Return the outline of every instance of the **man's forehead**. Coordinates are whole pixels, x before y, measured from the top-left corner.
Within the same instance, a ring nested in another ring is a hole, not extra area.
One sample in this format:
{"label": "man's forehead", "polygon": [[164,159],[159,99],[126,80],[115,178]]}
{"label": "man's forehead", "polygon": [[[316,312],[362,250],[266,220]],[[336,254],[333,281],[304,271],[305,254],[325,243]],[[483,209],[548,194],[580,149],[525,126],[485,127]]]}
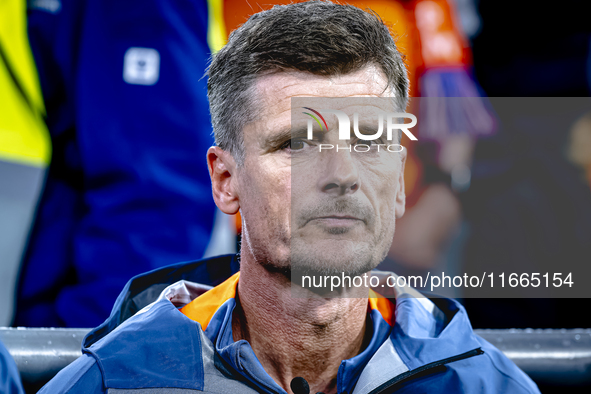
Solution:
{"label": "man's forehead", "polygon": [[392,96],[391,89],[386,90],[388,82],[382,71],[373,65],[369,65],[359,70],[345,75],[327,76],[321,76],[299,71],[283,71],[258,77],[256,83],[256,93],[265,105],[289,105],[289,100],[293,97],[385,97]]}
{"label": "man's forehead", "polygon": [[266,145],[267,138],[276,133],[280,133],[290,125],[292,118],[291,104],[292,98],[303,97],[312,97],[318,100],[323,97],[339,97],[343,98],[356,97],[393,97],[392,91],[386,88],[388,83],[387,79],[378,67],[369,65],[359,70],[348,74],[335,76],[319,76],[307,72],[295,71],[283,71],[265,75],[258,77],[255,83],[253,92],[256,96],[251,102],[257,115],[254,122],[247,124],[244,130],[244,135],[246,140],[254,138],[258,141],[257,145],[262,146]]}

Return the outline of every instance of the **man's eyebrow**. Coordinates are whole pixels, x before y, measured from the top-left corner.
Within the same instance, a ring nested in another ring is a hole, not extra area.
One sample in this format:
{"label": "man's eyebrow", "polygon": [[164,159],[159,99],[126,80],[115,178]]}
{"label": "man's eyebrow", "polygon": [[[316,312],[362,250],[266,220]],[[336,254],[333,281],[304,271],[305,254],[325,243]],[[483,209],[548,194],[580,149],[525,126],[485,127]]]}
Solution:
{"label": "man's eyebrow", "polygon": [[[360,121],[358,127],[359,132],[364,135],[375,135],[379,127],[379,124],[377,120],[373,123],[364,121]],[[353,124],[351,124],[351,132],[353,136]],[[382,135],[386,134],[385,133],[385,128],[383,128],[382,131]],[[383,124],[382,127],[384,127]]]}
{"label": "man's eyebrow", "polygon": [[291,125],[282,129],[277,133],[275,133],[266,138],[264,142],[265,146],[270,147],[274,147],[287,141],[293,138],[300,138],[307,135],[307,128],[303,127],[291,128]]}

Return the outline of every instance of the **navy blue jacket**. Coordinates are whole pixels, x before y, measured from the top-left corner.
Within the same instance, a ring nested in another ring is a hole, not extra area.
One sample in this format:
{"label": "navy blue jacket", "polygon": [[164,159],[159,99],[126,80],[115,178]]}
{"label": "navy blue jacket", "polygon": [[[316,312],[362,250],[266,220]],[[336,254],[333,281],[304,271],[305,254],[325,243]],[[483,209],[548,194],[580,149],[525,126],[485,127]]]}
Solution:
{"label": "navy blue jacket", "polygon": [[[212,259],[169,267],[133,278],[120,295],[109,319],[85,338],[83,345],[83,356],[62,371],[42,389],[39,393],[101,393],[122,394],[191,393],[196,390],[208,393],[286,393],[264,370],[247,341],[234,342],[231,328],[232,312],[236,304],[232,291],[238,283],[238,273],[208,292],[209,286],[196,284],[192,280],[201,278],[210,283],[219,282],[227,273],[237,271],[237,260],[230,255]],[[351,359],[342,361],[337,377],[339,394],[418,393],[539,393],[536,385],[499,350],[473,333],[464,308],[457,301],[441,298],[427,299],[411,288],[395,288],[395,322],[388,323],[379,309],[368,311],[372,321],[373,335],[370,343],[364,351]],[[199,306],[201,299],[206,306],[215,303],[217,309],[205,319],[192,320],[177,309],[188,303]],[[392,274],[374,271],[382,284]]]}

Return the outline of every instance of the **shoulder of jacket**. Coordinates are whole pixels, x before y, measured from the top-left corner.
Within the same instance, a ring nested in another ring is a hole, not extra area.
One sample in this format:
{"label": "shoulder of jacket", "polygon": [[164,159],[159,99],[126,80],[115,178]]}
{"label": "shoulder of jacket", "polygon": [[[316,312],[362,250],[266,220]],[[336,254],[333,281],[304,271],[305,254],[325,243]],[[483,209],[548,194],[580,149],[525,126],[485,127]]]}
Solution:
{"label": "shoulder of jacket", "polygon": [[[483,344],[484,355],[490,362],[496,371],[502,376],[503,380],[508,386],[510,382],[514,382],[514,387],[511,392],[519,392],[535,394],[539,394],[540,392],[535,382],[512,361],[500,350],[481,337],[477,336],[477,339]],[[515,391],[518,387],[521,391]]]}
{"label": "shoulder of jacket", "polygon": [[118,327],[84,351],[95,359],[103,376],[105,386],[109,388],[128,389],[151,387],[174,387],[201,390],[203,386],[202,330],[199,324],[188,319],[167,300],[161,300],[127,320]]}
{"label": "shoulder of jacket", "polygon": [[89,355],[84,354],[63,369],[38,392],[40,394],[60,394],[64,393],[71,394],[101,394],[105,393],[102,373],[95,359]]}

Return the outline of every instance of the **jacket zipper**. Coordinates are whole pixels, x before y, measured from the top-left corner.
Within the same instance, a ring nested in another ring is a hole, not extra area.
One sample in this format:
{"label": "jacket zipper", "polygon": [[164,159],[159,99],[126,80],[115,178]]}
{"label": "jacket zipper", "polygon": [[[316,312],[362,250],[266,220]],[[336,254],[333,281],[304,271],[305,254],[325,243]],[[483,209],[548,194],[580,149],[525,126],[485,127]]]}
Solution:
{"label": "jacket zipper", "polygon": [[386,382],[370,392],[369,394],[375,394],[386,393],[386,390],[392,389],[396,385],[404,381],[409,380],[419,374],[428,374],[431,369],[436,369],[446,364],[483,354],[484,352],[481,348],[477,348],[470,351],[451,357],[427,364],[410,371],[405,372]]}

